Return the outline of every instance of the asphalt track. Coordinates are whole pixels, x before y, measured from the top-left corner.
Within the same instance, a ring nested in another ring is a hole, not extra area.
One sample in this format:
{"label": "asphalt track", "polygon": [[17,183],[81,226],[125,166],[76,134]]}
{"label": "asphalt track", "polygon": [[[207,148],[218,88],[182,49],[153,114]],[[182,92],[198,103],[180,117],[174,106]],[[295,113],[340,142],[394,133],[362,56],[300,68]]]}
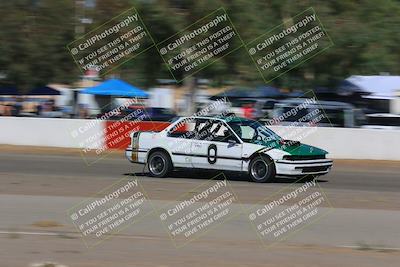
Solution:
{"label": "asphalt track", "polygon": [[[29,147],[0,147],[0,266],[28,266],[37,262],[54,261],[69,266],[286,266],[397,266],[400,259],[400,168],[399,162],[337,160],[331,173],[316,180],[330,202],[321,207],[321,211],[329,211],[321,218],[290,237],[267,248],[263,247],[250,225],[246,216],[240,215],[219,226],[195,240],[180,248],[176,248],[163,227],[156,212],[93,248],[87,249],[66,213],[68,209],[123,178],[138,179],[155,207],[161,207],[174,201],[220,173],[199,171],[181,171],[173,173],[169,178],[152,178],[143,173],[143,165],[131,165],[121,156],[121,152],[115,152],[90,165],[85,164],[99,159],[93,156],[84,158],[74,151],[38,149]],[[247,182],[246,177],[231,173],[224,173],[243,207],[256,205],[283,188],[302,186],[306,180],[293,184],[293,179],[279,179],[273,184],[256,184]],[[240,209],[236,203],[233,209]]]}

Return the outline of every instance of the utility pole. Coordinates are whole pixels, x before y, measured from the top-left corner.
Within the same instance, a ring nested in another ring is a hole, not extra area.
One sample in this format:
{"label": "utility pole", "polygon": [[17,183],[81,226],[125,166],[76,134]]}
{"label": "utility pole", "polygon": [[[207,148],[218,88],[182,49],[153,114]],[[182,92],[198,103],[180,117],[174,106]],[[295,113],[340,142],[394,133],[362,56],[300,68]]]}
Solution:
{"label": "utility pole", "polygon": [[[192,75],[188,77],[184,77],[184,87],[187,88],[189,95],[189,101],[188,106],[187,113],[186,115],[190,116],[194,114],[195,113],[197,109],[196,100],[197,84],[197,80],[195,76]],[[172,1],[171,5],[175,8],[180,10],[180,12],[178,13],[184,14],[185,18],[185,22],[188,21],[187,25],[190,25],[191,20],[192,16],[191,15],[191,11],[190,7],[187,7],[187,2],[186,4],[184,0],[174,0],[176,1]],[[182,51],[189,47],[185,43],[182,47]]]}

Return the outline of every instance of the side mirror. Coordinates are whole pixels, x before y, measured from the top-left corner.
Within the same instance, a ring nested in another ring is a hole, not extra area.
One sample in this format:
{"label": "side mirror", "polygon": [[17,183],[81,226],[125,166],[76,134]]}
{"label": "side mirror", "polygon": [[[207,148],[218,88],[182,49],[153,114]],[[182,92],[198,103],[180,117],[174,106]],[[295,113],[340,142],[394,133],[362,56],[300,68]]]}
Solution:
{"label": "side mirror", "polygon": [[234,139],[228,139],[228,147],[231,147],[237,144],[237,141]]}

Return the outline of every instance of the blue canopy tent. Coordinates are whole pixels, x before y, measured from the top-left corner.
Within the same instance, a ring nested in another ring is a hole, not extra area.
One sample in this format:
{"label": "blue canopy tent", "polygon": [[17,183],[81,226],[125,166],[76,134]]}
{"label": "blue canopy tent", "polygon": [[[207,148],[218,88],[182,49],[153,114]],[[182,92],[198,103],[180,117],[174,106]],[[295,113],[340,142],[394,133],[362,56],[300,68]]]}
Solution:
{"label": "blue canopy tent", "polygon": [[259,86],[249,92],[249,96],[253,98],[280,98],[283,96],[281,92],[277,88],[269,86]]}
{"label": "blue canopy tent", "polygon": [[19,95],[19,93],[16,87],[0,87],[0,95]]}
{"label": "blue canopy tent", "polygon": [[294,91],[289,93],[285,96],[288,98],[296,98],[307,97],[303,91]]}
{"label": "blue canopy tent", "polygon": [[149,94],[142,90],[125,82],[121,80],[115,79],[110,79],[96,86],[87,88],[79,92],[85,94],[90,94],[103,96],[126,97],[148,98]]}
{"label": "blue canopy tent", "polygon": [[90,87],[80,91],[79,93],[86,94],[90,94],[95,96],[95,100],[101,109],[101,113],[107,112],[107,111],[111,110],[113,106],[118,104],[113,103],[113,97],[118,98],[124,97],[131,98],[148,98],[149,94],[144,91],[121,80],[117,79],[110,79],[96,86]]}
{"label": "blue canopy tent", "polygon": [[38,87],[31,90],[27,95],[33,96],[31,95],[42,96],[57,95],[61,95],[60,91],[54,89],[46,86],[42,86],[44,87]]}
{"label": "blue canopy tent", "polygon": [[249,97],[249,92],[250,92],[255,89],[250,88],[240,87],[236,87],[234,88],[233,88],[215,95],[210,97],[211,100],[215,100],[225,98],[229,99],[244,98]]}
{"label": "blue canopy tent", "polygon": [[9,86],[11,87],[0,87],[0,101],[15,101],[15,97],[19,95],[18,89],[15,87]]}
{"label": "blue canopy tent", "polygon": [[351,81],[347,79],[340,82],[340,83],[336,90],[336,92],[340,95],[348,96],[349,95],[355,94],[366,95],[370,94],[370,93],[363,90],[363,88]]}

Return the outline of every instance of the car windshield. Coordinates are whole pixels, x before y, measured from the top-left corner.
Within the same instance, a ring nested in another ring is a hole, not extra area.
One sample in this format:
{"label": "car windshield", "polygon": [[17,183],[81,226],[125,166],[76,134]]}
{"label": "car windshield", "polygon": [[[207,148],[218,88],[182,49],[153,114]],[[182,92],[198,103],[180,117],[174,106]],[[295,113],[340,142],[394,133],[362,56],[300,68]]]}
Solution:
{"label": "car windshield", "polygon": [[233,130],[244,142],[248,143],[261,144],[266,145],[264,144],[282,140],[282,138],[264,125],[256,121],[246,119],[246,120],[228,122],[229,125]]}

